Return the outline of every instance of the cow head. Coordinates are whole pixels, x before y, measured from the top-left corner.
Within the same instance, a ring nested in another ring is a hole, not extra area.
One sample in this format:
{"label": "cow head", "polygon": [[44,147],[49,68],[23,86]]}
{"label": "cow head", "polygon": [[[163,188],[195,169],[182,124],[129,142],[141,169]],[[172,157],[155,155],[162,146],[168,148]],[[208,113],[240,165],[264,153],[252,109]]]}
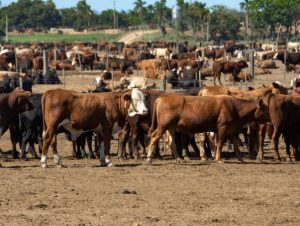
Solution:
{"label": "cow head", "polygon": [[126,92],[123,97],[123,98],[125,101],[125,107],[128,100],[130,103],[128,110],[128,115],[132,117],[133,116],[137,114],[140,115],[146,115],[148,114],[148,110],[145,105],[145,97],[144,93],[140,90],[136,88],[135,88],[130,92]]}
{"label": "cow head", "polygon": [[238,63],[239,67],[242,68],[247,68],[248,66],[247,62],[244,60],[240,60]]}
{"label": "cow head", "polygon": [[289,88],[290,87],[285,86],[285,85],[278,81],[276,81],[272,83],[272,93],[275,94],[288,94]]}
{"label": "cow head", "polygon": [[265,123],[266,122],[270,121],[270,118],[268,106],[264,103],[262,99],[259,99],[257,106],[257,108],[255,112],[255,118],[257,122]]}
{"label": "cow head", "polygon": [[9,94],[8,104],[10,108],[14,110],[14,112],[21,113],[25,112],[26,111],[33,110],[34,108],[33,104],[30,102],[29,97],[31,96],[31,92],[25,91],[23,89],[17,88],[14,91]]}

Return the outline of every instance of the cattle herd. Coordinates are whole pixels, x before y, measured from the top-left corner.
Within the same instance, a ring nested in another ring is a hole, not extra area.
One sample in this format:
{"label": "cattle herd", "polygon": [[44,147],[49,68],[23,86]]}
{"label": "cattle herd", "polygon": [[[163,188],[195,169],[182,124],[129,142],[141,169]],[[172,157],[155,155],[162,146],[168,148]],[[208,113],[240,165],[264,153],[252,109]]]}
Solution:
{"label": "cattle herd", "polygon": [[[118,158],[140,158],[142,154],[150,165],[153,158],[160,156],[159,140],[166,134],[166,141],[172,152],[173,157],[179,162],[192,156],[188,148],[192,146],[198,158],[205,160],[212,158],[221,163],[221,152],[225,143],[232,144],[238,160],[243,162],[243,157],[239,149],[241,143],[247,144],[250,157],[263,161],[264,157],[264,141],[268,131],[271,135],[274,146],[274,159],[281,160],[278,145],[281,134],[285,141],[287,158],[291,161],[300,160],[299,147],[299,136],[300,92],[297,87],[287,87],[279,82],[264,85],[258,88],[245,91],[234,87],[221,86],[221,74],[231,74],[230,81],[253,80],[252,74],[243,71],[248,65],[249,54],[254,51],[256,69],[255,75],[273,73],[269,69],[277,68],[278,60],[284,63],[287,71],[293,70],[297,72],[300,61],[299,45],[287,44],[288,51],[279,51],[275,45],[259,45],[255,43],[251,45],[236,44],[230,41],[221,46],[190,46],[186,43],[151,42],[139,42],[128,44],[118,42],[112,43],[47,43],[10,45],[6,44],[1,45],[0,60],[0,74],[1,78],[0,91],[0,137],[8,130],[10,131],[14,158],[27,159],[26,146],[34,158],[41,158],[42,167],[47,167],[47,155],[49,147],[52,149],[55,163],[59,166],[64,166],[57,150],[57,134],[65,133],[67,138],[73,142],[73,155],[78,158],[86,157],[99,158],[101,166],[113,166],[110,151],[111,140],[114,134],[118,134]],[[96,89],[88,92],[79,92],[62,89],[54,89],[41,93],[32,93],[32,85],[41,83],[48,84],[61,83],[58,74],[60,70],[95,70],[100,73],[96,78]],[[166,78],[172,89],[185,88],[198,88],[194,95],[175,94],[171,91],[155,91],[156,79]],[[199,82],[212,76],[214,86],[206,86]],[[39,155],[36,151],[34,144],[38,144]],[[88,155],[85,150],[87,144],[89,151]],[[220,86],[215,85],[217,77]],[[18,143],[21,151],[17,151]]]}

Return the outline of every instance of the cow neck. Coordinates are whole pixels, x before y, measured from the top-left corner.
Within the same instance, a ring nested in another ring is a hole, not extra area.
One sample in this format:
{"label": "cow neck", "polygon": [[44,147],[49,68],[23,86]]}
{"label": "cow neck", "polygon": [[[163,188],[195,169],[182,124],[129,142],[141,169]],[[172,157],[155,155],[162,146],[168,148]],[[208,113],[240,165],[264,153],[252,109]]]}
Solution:
{"label": "cow neck", "polygon": [[274,94],[271,92],[267,93],[263,96],[263,102],[267,105],[268,109],[270,104],[271,98],[276,94]]}
{"label": "cow neck", "polygon": [[123,99],[123,94],[127,93],[125,92],[119,92],[117,97],[118,99],[118,108],[120,115],[125,116],[129,115],[127,114],[127,110],[129,106],[130,105],[130,101],[128,101],[129,103],[125,103],[128,102]]}
{"label": "cow neck", "polygon": [[4,98],[5,101],[2,102],[3,106],[1,106],[1,109],[6,109],[5,112],[7,116],[7,117],[12,118],[16,115],[16,110],[18,109],[15,109],[16,101],[16,97],[15,95],[11,95],[12,93],[8,94],[6,94],[6,96]]}
{"label": "cow neck", "polygon": [[242,121],[241,121],[243,125],[250,121],[254,119],[254,115],[256,111],[257,107],[258,101],[254,100],[248,100],[236,98],[237,99],[233,99],[233,104],[238,113],[239,117]]}

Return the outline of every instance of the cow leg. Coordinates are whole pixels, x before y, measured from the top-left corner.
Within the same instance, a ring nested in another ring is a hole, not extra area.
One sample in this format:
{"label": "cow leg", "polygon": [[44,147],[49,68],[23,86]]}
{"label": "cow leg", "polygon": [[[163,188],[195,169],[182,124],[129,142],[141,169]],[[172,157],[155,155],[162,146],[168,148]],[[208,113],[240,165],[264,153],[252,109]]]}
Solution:
{"label": "cow leg", "polygon": [[76,142],[78,145],[78,147],[83,158],[87,158],[87,154],[85,150],[86,136],[86,134],[82,134],[82,135],[78,137]]}
{"label": "cow leg", "polygon": [[22,136],[21,152],[21,158],[25,160],[27,159],[26,154],[26,148],[27,144],[29,141],[30,133],[29,135],[30,131],[28,130],[24,132]]}
{"label": "cow leg", "polygon": [[[107,167],[108,166],[113,166],[113,164],[111,160],[110,153],[110,145],[112,133],[112,126],[111,126],[107,128],[104,127],[103,130],[103,134],[104,148],[104,161]],[[100,159],[101,163],[102,164],[103,164],[102,161],[103,159]],[[100,155],[101,157],[101,152]],[[101,150],[102,152],[102,149]]]}
{"label": "cow leg", "polygon": [[199,154],[200,160],[207,160],[207,157],[204,149],[205,141],[205,133],[198,133],[198,137],[199,141],[200,150]]}
{"label": "cow leg", "polygon": [[196,155],[199,156],[200,156],[200,151],[198,147],[197,146],[195,139],[195,135],[194,134],[190,140],[190,143],[192,147],[193,148]]}
{"label": "cow leg", "polygon": [[42,152],[41,159],[42,167],[45,168],[47,167],[47,156],[48,150],[54,135],[55,135],[54,129],[51,128],[57,128],[55,127],[50,128],[48,127],[49,128],[45,131],[43,131],[43,141]]}
{"label": "cow leg", "polygon": [[233,143],[234,149],[235,152],[238,160],[242,162],[243,162],[243,159],[241,153],[239,149],[239,143],[238,139],[236,135],[230,135],[229,138],[230,136],[230,141]]}
{"label": "cow leg", "polygon": [[284,133],[283,136],[284,136],[284,140],[286,145],[286,151],[287,157],[288,157],[290,161],[294,161],[293,146],[292,149],[292,155],[290,150],[291,142],[290,136]]}
{"label": "cow leg", "polygon": [[215,137],[215,133],[205,133],[205,140],[208,144],[208,150],[205,150],[206,156],[208,156],[215,157],[216,155],[216,150]]}
{"label": "cow leg", "polygon": [[89,157],[90,159],[94,159],[96,158],[93,152],[92,146],[92,142],[93,134],[91,133],[86,135],[86,140],[89,152]]}
{"label": "cow leg", "polygon": [[278,147],[279,141],[279,139],[281,132],[278,127],[274,127],[274,131],[272,136],[274,147],[274,158],[275,160],[279,160],[279,161],[281,160]]}
{"label": "cow leg", "polygon": [[125,159],[126,145],[127,141],[128,142],[130,131],[130,126],[128,122],[127,121],[124,127],[120,133],[119,136],[119,140],[118,157],[124,159]]}
{"label": "cow leg", "polygon": [[100,156],[100,152],[98,151],[100,151],[100,147],[102,140],[102,133],[100,133],[101,135],[99,138],[99,133],[95,133],[97,134],[94,136],[94,145],[96,157],[97,155],[98,157]]}
{"label": "cow leg", "polygon": [[[220,85],[222,86],[221,79],[221,73],[219,74],[217,74],[217,78]],[[225,76],[226,78],[226,73]]]}
{"label": "cow leg", "polygon": [[12,123],[9,125],[10,137],[12,145],[12,155],[13,159],[17,159],[19,158],[17,150],[17,143],[18,143],[20,139],[19,138],[20,135],[18,129],[17,129],[15,124],[13,123]]}
{"label": "cow leg", "polygon": [[154,151],[158,144],[159,139],[160,139],[165,132],[165,130],[160,128],[158,128],[151,134],[151,138],[150,143],[148,149],[147,158],[147,162],[150,163],[152,162],[152,156]]}
{"label": "cow leg", "polygon": [[224,144],[225,138],[225,129],[223,128],[219,128],[219,130],[216,135],[216,144],[217,148],[216,155],[215,159],[216,161],[221,163],[222,162],[221,159],[221,152]]}
{"label": "cow leg", "polygon": [[138,135],[139,134],[135,133],[139,131],[134,131],[132,134],[131,140],[132,142],[133,151],[133,155],[136,160],[140,158],[138,149],[137,144],[138,146]]}
{"label": "cow leg", "polygon": [[29,148],[28,148],[33,158],[38,159],[38,156],[35,149],[34,145],[34,141],[30,139],[29,142]]}
{"label": "cow leg", "polygon": [[[182,146],[181,138],[182,134],[178,133],[177,135],[174,130],[168,130],[168,131],[170,135],[170,147],[174,158],[177,162],[181,162],[182,160],[182,159],[179,154],[178,150],[182,148],[183,144]],[[179,137],[179,139],[178,139],[180,143],[176,145],[176,140],[175,136],[178,135]]]}
{"label": "cow leg", "polygon": [[189,139],[190,139],[189,135],[181,133],[179,134],[180,136],[180,140],[182,148],[182,157],[186,160],[190,160],[190,154],[188,149]]}
{"label": "cow leg", "polygon": [[267,126],[265,125],[259,125],[259,147],[258,147],[259,149],[258,154],[259,152],[258,157],[259,155],[259,160],[262,161],[264,157],[264,143],[266,135]]}
{"label": "cow leg", "polygon": [[81,159],[81,156],[79,152],[78,151],[77,146],[75,141],[72,141],[72,153],[73,157],[76,157],[77,159]]}
{"label": "cow leg", "polygon": [[42,154],[43,141],[42,137],[39,136],[38,139],[38,145],[39,153]]}
{"label": "cow leg", "polygon": [[57,164],[57,167],[64,167],[64,166],[59,155],[58,156],[57,145],[57,135],[56,133],[53,137],[51,145],[53,153],[53,155],[54,163]]}
{"label": "cow leg", "polygon": [[145,139],[145,131],[141,131],[143,132],[139,133],[138,138],[138,142],[139,140],[140,145],[142,148],[142,157],[145,157],[146,155]]}

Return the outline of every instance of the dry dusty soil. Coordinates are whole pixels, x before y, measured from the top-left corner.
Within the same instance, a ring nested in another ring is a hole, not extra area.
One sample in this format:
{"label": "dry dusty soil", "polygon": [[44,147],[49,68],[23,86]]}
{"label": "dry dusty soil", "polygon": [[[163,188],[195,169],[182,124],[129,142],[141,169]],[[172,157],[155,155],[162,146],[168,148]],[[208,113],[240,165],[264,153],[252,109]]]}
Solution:
{"label": "dry dusty soil", "polygon": [[[163,160],[154,160],[153,165],[147,165],[144,160],[139,161],[131,160],[120,160],[115,157],[117,140],[113,142],[112,150],[115,167],[107,168],[100,168],[98,160],[85,159],[81,160],[74,159],[71,155],[71,143],[65,140],[63,134],[58,137],[58,149],[67,168],[58,168],[53,164],[52,153],[49,153],[49,168],[45,169],[41,168],[39,160],[30,159],[30,161],[12,160],[10,155],[2,158],[0,172],[0,225],[173,225],[299,225],[300,219],[300,163],[279,162],[272,161],[272,153],[273,147],[269,140],[266,141],[266,159],[262,164],[250,159],[244,150],[245,163],[240,163],[233,157],[229,159],[225,157],[224,163],[206,162],[201,162],[197,159],[178,164],[172,159],[169,151],[163,153]],[[67,77],[65,88],[79,90],[92,84],[94,77],[86,75],[82,78],[76,75]],[[282,69],[276,69],[272,75],[257,78],[255,86],[275,80],[283,80]],[[1,148],[6,152],[10,150],[9,133],[5,133],[1,140]],[[54,88],[49,86],[35,86],[35,92]],[[281,142],[281,155],[285,157],[283,143]],[[287,75],[285,83],[291,75]]]}

